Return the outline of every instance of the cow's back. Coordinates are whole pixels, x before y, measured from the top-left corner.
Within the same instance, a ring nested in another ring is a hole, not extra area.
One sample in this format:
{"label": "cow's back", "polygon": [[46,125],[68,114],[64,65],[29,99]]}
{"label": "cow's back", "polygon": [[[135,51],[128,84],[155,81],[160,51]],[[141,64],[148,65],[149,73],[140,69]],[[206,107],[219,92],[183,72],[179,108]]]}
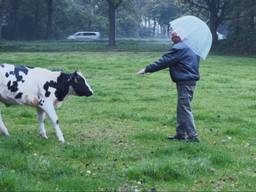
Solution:
{"label": "cow's back", "polygon": [[41,68],[33,68],[21,65],[0,64],[0,95],[2,102],[9,104],[26,104],[28,98],[38,97],[43,91],[43,86],[47,81],[56,80],[60,72],[54,72]]}

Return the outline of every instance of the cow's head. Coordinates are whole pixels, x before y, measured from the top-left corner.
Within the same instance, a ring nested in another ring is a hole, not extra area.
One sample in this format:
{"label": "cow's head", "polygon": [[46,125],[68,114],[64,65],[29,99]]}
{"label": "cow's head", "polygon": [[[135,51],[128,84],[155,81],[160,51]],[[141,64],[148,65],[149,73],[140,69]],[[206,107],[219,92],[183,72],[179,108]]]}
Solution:
{"label": "cow's head", "polygon": [[79,96],[88,96],[86,97],[93,95],[93,91],[92,89],[86,80],[86,79],[81,73],[76,71],[77,72],[72,73],[71,76],[70,82],[71,86],[73,89],[75,94]]}

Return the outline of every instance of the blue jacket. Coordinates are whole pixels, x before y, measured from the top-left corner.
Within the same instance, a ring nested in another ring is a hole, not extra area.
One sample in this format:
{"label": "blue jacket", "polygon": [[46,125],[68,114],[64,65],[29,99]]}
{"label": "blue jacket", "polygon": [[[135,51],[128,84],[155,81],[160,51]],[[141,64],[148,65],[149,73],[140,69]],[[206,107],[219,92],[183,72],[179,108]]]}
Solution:
{"label": "blue jacket", "polygon": [[147,66],[145,71],[146,73],[150,73],[158,71],[169,67],[170,75],[173,81],[177,83],[184,84],[196,84],[196,80],[197,81],[200,79],[199,68],[200,57],[195,54],[187,45],[182,42],[178,42],[180,43],[175,44],[171,49],[158,60],[154,62],[154,63]]}

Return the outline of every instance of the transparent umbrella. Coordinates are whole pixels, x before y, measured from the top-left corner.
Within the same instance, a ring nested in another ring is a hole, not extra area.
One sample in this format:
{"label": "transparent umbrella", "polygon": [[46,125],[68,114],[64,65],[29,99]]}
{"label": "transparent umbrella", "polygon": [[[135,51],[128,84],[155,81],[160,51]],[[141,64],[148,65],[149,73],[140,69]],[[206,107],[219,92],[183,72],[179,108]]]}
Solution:
{"label": "transparent umbrella", "polygon": [[172,30],[178,34],[185,44],[189,47],[198,55],[204,59],[206,59],[207,56],[210,50],[212,43],[212,35],[210,30],[206,23],[204,22],[200,19],[194,16],[184,16],[179,18],[172,21],[170,22]]}

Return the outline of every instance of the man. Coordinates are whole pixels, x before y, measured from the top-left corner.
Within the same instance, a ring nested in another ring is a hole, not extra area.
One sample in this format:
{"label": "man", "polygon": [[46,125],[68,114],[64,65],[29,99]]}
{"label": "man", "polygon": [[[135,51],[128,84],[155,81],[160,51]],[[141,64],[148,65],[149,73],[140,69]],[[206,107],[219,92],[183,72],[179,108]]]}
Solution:
{"label": "man", "polygon": [[180,37],[176,32],[171,32],[171,39],[174,44],[172,48],[158,60],[142,69],[137,73],[141,75],[147,73],[151,73],[167,68],[169,68],[171,78],[176,84],[178,96],[177,108],[176,131],[176,135],[168,137],[169,140],[175,140],[193,142],[199,142],[198,136],[190,104],[192,100],[194,91],[196,86],[196,82],[200,79],[199,70],[199,66],[200,58],[184,43]]}

